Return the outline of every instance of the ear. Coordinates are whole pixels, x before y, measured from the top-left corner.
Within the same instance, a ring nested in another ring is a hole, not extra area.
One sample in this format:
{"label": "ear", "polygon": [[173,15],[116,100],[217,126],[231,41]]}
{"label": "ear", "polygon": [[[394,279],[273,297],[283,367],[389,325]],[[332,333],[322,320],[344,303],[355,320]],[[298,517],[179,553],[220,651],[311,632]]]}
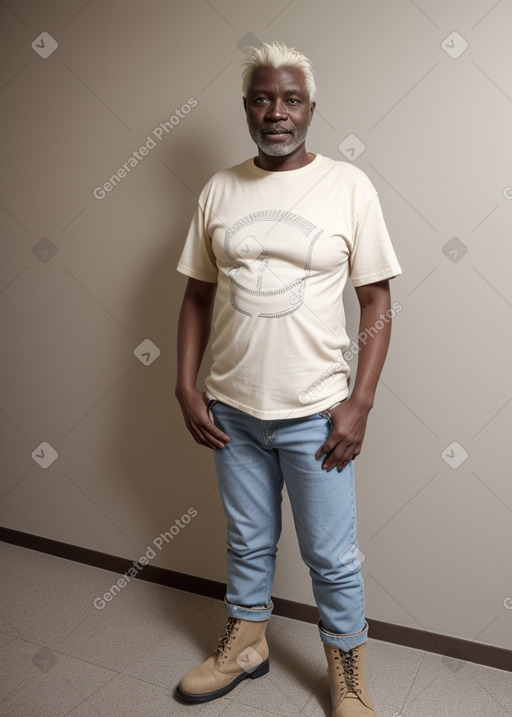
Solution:
{"label": "ear", "polygon": [[248,109],[247,97],[243,97],[243,101],[244,111],[245,115],[246,123],[249,124]]}
{"label": "ear", "polygon": [[310,106],[310,120],[309,124],[311,123],[314,113],[316,106],[316,102],[312,102]]}

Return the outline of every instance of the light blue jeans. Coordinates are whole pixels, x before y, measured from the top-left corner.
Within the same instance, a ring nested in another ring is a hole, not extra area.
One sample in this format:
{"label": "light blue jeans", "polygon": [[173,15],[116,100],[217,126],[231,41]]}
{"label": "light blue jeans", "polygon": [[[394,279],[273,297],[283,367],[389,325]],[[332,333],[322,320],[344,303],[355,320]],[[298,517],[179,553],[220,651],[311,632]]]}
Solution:
{"label": "light blue jeans", "polygon": [[287,488],[302,558],[308,567],[312,579],[313,591],[320,616],[319,631],[323,642],[347,651],[365,642],[368,628],[365,618],[364,591],[356,537],[356,517],[353,464],[349,463],[340,473],[335,469],[328,472],[321,469],[322,460],[315,460],[315,453],[328,436],[331,426],[328,411],[302,418],[278,420],[260,420],[218,401],[212,401],[210,407],[215,424],[232,438],[223,448],[214,451],[216,469],[220,495],[227,520],[227,583],[226,604],[228,616],[247,620],[262,621],[269,619],[273,606],[271,600],[278,540],[281,532],[281,506],[283,481]]}

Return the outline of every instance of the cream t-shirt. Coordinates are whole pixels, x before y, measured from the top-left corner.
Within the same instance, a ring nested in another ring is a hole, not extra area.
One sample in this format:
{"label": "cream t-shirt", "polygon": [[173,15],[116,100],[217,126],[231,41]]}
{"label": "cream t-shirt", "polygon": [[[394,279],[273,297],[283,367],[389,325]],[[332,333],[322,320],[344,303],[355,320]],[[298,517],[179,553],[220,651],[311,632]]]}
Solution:
{"label": "cream t-shirt", "polygon": [[302,417],[322,411],[347,397],[350,369],[342,355],[349,346],[342,294],[348,276],[356,287],[396,276],[401,273],[384,221],[377,193],[367,176],[354,165],[317,155],[311,163],[297,170],[271,172],[258,168],[252,159],[215,174],[203,188],[178,266],[180,272],[201,281],[218,283],[213,320],[212,366],[206,382],[207,394],[248,414],[266,420]]}

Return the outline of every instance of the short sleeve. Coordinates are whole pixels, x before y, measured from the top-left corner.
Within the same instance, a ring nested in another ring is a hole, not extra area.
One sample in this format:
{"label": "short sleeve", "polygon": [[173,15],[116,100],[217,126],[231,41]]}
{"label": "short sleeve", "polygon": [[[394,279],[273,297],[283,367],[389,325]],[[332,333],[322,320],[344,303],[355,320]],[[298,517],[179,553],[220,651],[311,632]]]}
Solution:
{"label": "short sleeve", "polygon": [[350,257],[350,275],[353,285],[357,287],[394,277],[402,273],[401,269],[394,251],[384,219],[378,196],[376,193],[360,211],[357,217],[354,240]]}
{"label": "short sleeve", "polygon": [[215,256],[212,249],[211,242],[211,238],[208,233],[205,223],[203,204],[200,198],[188,232],[184,247],[177,266],[178,271],[192,278],[211,283],[216,283],[218,279],[218,273]]}

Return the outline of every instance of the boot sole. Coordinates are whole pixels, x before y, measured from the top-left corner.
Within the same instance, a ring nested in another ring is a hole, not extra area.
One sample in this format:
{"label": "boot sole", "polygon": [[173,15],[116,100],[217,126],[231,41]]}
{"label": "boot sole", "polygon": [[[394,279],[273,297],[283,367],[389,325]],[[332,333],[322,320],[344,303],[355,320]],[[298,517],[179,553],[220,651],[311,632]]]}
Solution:
{"label": "boot sole", "polygon": [[181,699],[187,702],[194,703],[200,703],[209,701],[224,696],[237,686],[241,682],[246,679],[255,679],[269,673],[269,661],[268,659],[251,672],[244,672],[230,683],[224,687],[217,690],[205,693],[194,694],[185,692],[178,686],[176,692]]}

